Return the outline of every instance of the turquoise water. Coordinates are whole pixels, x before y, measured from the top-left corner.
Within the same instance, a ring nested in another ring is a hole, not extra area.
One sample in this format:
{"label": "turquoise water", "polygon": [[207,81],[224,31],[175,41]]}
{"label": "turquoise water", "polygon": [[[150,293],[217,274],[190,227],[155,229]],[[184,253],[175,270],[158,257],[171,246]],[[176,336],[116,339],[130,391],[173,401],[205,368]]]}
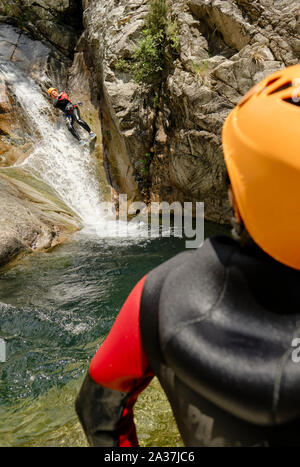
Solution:
{"label": "turquoise water", "polygon": [[[31,254],[0,273],[0,337],[7,342],[7,361],[0,364],[0,446],[52,445],[85,446],[86,442],[74,411],[74,400],[91,358],[109,331],[120,308],[131,289],[144,274],[164,261],[185,249],[185,240],[177,238],[163,238],[141,241],[137,243],[89,238],[76,234],[71,241],[47,253]],[[144,428],[142,406],[139,427],[146,440],[151,443],[147,418]],[[206,236],[225,229],[214,225],[206,224]]]}

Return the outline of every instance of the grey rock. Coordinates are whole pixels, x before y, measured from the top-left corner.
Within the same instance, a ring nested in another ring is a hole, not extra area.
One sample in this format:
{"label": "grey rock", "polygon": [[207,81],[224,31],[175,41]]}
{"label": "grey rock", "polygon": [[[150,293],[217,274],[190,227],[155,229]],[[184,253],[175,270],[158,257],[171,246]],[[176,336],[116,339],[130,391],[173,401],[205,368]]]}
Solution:
{"label": "grey rock", "polygon": [[0,266],[4,265],[21,253],[37,250],[45,250],[57,245],[66,239],[70,234],[79,229],[80,222],[76,215],[60,200],[54,191],[44,183],[32,177],[21,169],[0,169],[0,201],[1,205],[0,216]]}
{"label": "grey rock", "polygon": [[0,23],[0,61],[7,62],[13,62],[23,71],[33,78],[39,83],[46,87],[50,82],[50,77],[56,80],[57,86],[66,84],[68,69],[72,62],[56,50],[38,40],[36,40],[26,32],[10,24]]}
{"label": "grey rock", "polygon": [[136,83],[131,75],[117,70],[116,65],[119,59],[129,57],[137,45],[148,9],[147,0],[112,2],[108,0],[83,0],[86,48],[84,52],[93,71],[96,87],[102,89],[100,104],[102,119],[104,150],[112,184],[117,191],[130,193],[132,198],[144,195],[141,189],[140,159],[151,150],[153,157],[147,182],[149,199],[164,201],[204,201],[206,218],[217,222],[228,222],[231,214],[227,199],[226,174],[221,145],[221,129],[227,115],[249,89],[267,75],[282,68],[299,62],[299,27],[300,10],[298,1],[251,0],[175,0],[170,2],[173,16],[178,23],[179,47],[179,56],[165,76],[159,92],[159,107],[154,106],[153,87]]}
{"label": "grey rock", "polygon": [[18,0],[18,2],[4,0],[0,0],[0,14],[4,21],[11,22],[12,18],[20,29],[31,32],[36,39],[52,44],[58,49],[70,56],[72,56],[75,44],[82,32],[81,13],[81,4],[76,0],[55,0],[51,1],[41,0],[37,2],[30,0]]}
{"label": "grey rock", "polygon": [[78,38],[76,33],[65,25],[59,25],[54,22],[47,19],[36,21],[36,25],[39,31],[52,43],[57,46],[59,45],[59,48],[68,53],[72,53],[75,47]]}

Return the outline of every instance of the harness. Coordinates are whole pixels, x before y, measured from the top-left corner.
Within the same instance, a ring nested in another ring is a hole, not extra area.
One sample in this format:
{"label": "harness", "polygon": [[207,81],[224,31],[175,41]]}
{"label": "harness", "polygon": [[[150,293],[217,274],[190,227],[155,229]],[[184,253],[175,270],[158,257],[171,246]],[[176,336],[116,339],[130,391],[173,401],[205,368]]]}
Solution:
{"label": "harness", "polygon": [[62,92],[58,97],[56,102],[55,105],[57,107],[64,112],[66,117],[72,116],[72,112],[74,108],[77,108],[77,105],[72,103],[69,98],[67,94],[64,92]]}

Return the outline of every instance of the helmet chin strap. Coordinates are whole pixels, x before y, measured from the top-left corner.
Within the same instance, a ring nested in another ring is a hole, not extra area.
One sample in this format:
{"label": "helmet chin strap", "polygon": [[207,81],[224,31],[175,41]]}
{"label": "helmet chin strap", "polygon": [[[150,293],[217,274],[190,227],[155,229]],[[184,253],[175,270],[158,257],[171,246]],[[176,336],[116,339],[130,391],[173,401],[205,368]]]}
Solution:
{"label": "helmet chin strap", "polygon": [[242,220],[236,199],[232,188],[231,185],[230,185],[228,189],[228,195],[231,206],[234,211],[234,215],[237,221],[237,222],[241,222]]}
{"label": "helmet chin strap", "polygon": [[243,228],[244,227],[242,222],[238,221],[235,216],[231,218],[231,222],[232,230],[231,232],[233,239],[239,242],[241,242],[242,238]]}
{"label": "helmet chin strap", "polygon": [[228,192],[229,200],[231,205],[234,212],[234,216],[232,217],[230,222],[232,227],[231,233],[234,240],[238,241],[242,245],[248,245],[253,243],[253,241],[247,230],[241,217],[239,209],[231,186],[230,185]]}
{"label": "helmet chin strap", "polygon": [[239,243],[243,247],[255,246],[256,245],[253,239],[250,235],[245,226],[243,220],[237,221],[236,217],[232,217],[231,220],[232,229],[231,232],[232,238]]}

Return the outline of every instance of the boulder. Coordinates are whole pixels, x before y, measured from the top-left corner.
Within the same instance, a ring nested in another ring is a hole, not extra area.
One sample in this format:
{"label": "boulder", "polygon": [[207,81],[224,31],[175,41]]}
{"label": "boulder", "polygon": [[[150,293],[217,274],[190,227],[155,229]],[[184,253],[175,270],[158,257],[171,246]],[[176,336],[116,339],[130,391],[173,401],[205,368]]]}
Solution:
{"label": "boulder", "polygon": [[0,266],[4,265],[21,253],[39,250],[45,250],[60,244],[72,233],[80,228],[80,222],[77,216],[60,200],[55,191],[43,182],[38,180],[25,171],[19,168],[0,169],[0,201],[1,205],[0,216]]}

